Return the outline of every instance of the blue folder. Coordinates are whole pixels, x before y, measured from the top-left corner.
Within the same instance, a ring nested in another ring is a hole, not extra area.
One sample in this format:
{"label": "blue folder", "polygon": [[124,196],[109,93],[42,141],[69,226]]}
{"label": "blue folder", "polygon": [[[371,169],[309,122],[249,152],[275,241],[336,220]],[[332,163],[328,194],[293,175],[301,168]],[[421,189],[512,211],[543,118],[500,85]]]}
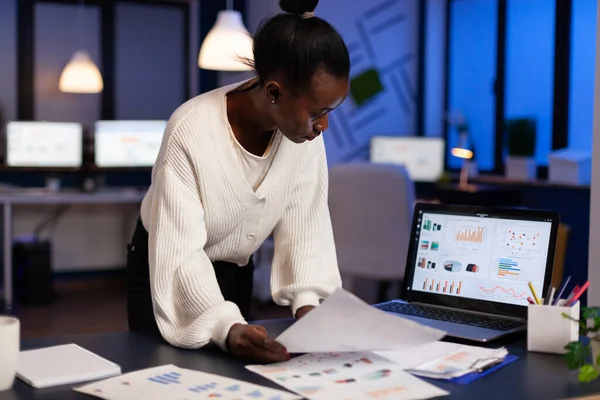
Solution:
{"label": "blue folder", "polygon": [[448,382],[464,385],[469,384],[478,379],[492,373],[497,370],[503,367],[516,361],[519,357],[509,354],[508,354],[501,363],[497,364],[492,367],[481,372],[474,372],[464,375],[460,377],[450,379]]}

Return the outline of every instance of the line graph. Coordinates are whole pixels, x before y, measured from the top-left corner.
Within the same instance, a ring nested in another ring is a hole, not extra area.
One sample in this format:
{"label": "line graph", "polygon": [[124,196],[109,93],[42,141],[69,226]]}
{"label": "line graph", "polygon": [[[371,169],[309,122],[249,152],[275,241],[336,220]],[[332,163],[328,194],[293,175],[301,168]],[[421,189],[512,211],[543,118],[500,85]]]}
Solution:
{"label": "line graph", "polygon": [[491,288],[487,288],[483,286],[479,286],[480,296],[485,298],[489,298],[504,299],[510,298],[519,300],[526,299],[528,295],[527,291],[522,292],[522,293],[512,288],[505,288],[501,286],[497,285]]}

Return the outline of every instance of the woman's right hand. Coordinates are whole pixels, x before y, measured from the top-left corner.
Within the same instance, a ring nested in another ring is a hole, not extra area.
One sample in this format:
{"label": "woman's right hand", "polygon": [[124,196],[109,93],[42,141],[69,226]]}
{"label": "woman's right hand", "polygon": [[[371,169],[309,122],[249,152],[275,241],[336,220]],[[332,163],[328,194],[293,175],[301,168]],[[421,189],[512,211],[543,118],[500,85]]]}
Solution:
{"label": "woman's right hand", "polygon": [[281,362],[289,360],[290,356],[285,347],[269,337],[265,328],[257,325],[235,324],[231,328],[228,334],[227,341],[227,347],[232,354],[239,358],[255,362],[268,363]]}

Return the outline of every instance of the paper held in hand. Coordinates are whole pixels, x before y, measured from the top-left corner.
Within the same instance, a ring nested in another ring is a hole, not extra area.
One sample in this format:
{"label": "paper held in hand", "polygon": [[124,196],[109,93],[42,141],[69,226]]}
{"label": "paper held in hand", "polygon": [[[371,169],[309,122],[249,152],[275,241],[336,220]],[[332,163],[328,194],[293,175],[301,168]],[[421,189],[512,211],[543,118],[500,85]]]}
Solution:
{"label": "paper held in hand", "polygon": [[340,288],[328,298],[318,307],[307,314],[276,338],[291,353],[322,352],[377,351],[409,349],[424,344],[437,341],[445,336],[445,332],[425,326],[404,318],[386,313],[369,305],[354,295]]}

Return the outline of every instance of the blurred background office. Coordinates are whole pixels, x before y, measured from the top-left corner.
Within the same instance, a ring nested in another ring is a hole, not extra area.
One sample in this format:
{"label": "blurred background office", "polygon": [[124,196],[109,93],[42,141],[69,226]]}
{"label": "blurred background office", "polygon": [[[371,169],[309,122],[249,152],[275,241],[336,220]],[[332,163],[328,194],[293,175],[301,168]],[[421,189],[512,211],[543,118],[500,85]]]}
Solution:
{"label": "blurred background office", "polygon": [[[567,274],[580,283],[587,279],[597,2],[588,0],[321,0],[316,13],[339,29],[348,46],[352,63],[350,96],[331,116],[325,139],[331,171],[330,206],[344,283],[369,303],[398,296],[402,284],[412,206],[417,201],[542,208],[561,212],[562,222],[555,267],[555,281]],[[0,0],[0,120],[1,132],[0,201],[2,208],[2,290],[5,305],[22,318],[24,337],[125,330],[125,252],[166,123],[172,112],[182,103],[199,94],[251,76],[251,72],[223,54],[248,52],[252,43],[243,34],[231,39],[222,32],[256,29],[261,20],[279,11],[278,0]],[[289,311],[270,304],[269,267],[273,245],[269,240],[257,254],[255,318],[289,316]],[[367,201],[376,206],[368,216],[355,212]],[[360,259],[378,260],[369,265]]]}

